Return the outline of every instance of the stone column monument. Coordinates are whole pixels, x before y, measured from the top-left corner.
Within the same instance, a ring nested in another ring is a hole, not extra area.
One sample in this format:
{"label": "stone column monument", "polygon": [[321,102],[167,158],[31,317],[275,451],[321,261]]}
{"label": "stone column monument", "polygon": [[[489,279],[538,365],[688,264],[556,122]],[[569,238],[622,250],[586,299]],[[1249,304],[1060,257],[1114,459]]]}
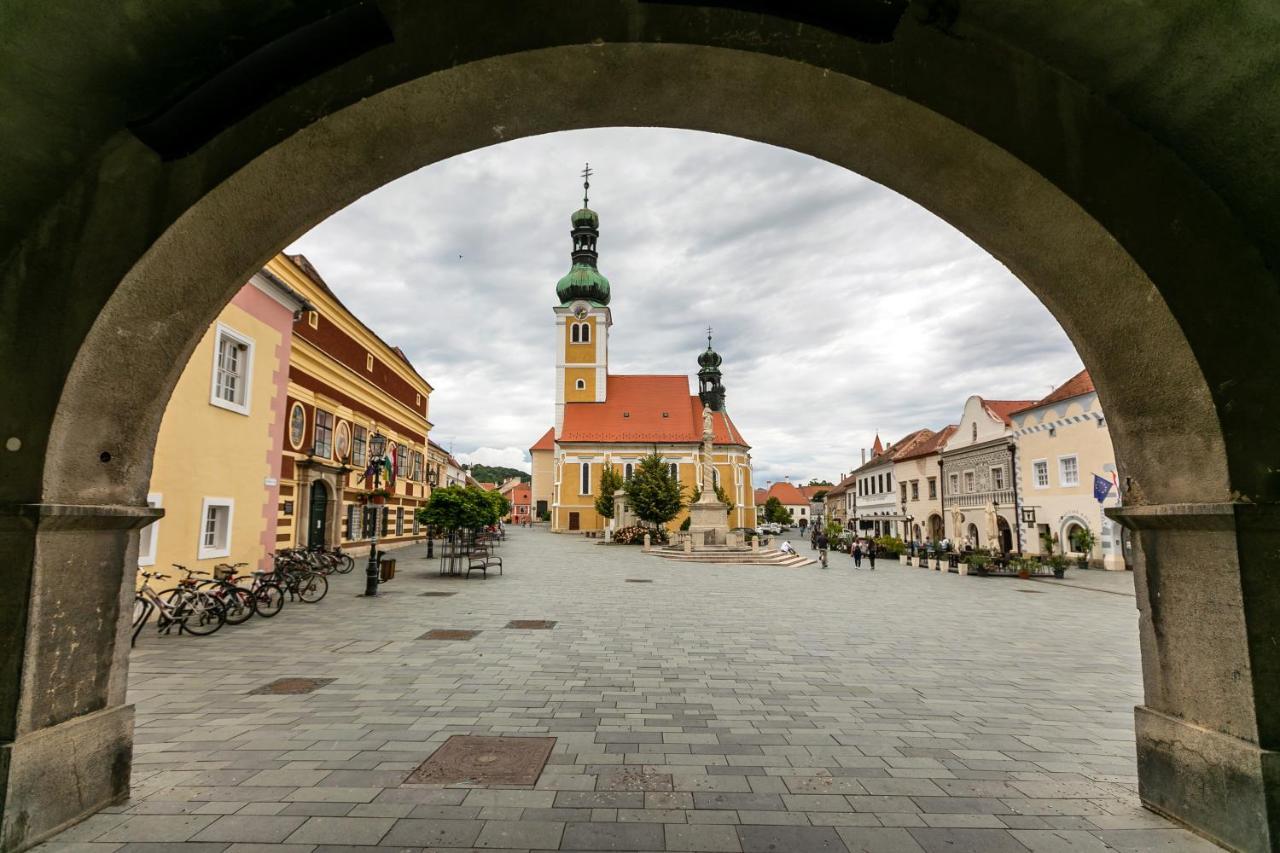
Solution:
{"label": "stone column monument", "polygon": [[711,409],[705,405],[702,412],[703,428],[701,448],[702,462],[700,468],[700,499],[690,506],[690,534],[695,549],[701,546],[726,544],[728,536],[728,506],[716,498],[715,489],[713,455],[714,433]]}

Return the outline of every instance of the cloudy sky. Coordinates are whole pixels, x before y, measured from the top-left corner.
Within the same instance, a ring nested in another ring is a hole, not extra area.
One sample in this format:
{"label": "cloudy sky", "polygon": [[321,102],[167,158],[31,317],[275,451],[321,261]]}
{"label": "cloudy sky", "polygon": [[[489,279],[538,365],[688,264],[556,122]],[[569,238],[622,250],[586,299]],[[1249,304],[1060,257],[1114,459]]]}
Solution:
{"label": "cloudy sky", "polygon": [[582,200],[580,171],[587,160],[594,171],[590,204],[601,216],[600,269],[612,282],[611,372],[694,374],[709,324],[722,357],[728,410],[752,446],[757,481],[833,479],[854,467],[877,433],[889,441],[919,427],[937,428],[957,420],[967,395],[1036,399],[1081,368],[1077,354],[1056,321],[1015,277],[966,237],[909,200],[854,173],[794,152],[725,136],[663,129],[614,128],[566,132],[510,142],[432,165],[370,194],[320,225],[288,249],[308,256],[344,302],[385,339],[401,347],[435,389],[429,404],[434,438],[464,460],[528,468],[527,449],[554,420],[554,283],[569,269],[569,216]]}

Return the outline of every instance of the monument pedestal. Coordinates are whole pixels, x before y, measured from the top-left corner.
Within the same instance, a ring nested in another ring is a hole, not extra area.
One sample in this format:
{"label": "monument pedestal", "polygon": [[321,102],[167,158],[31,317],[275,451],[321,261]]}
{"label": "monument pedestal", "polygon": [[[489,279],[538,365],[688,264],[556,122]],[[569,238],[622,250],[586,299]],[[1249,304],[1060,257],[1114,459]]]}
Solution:
{"label": "monument pedestal", "polygon": [[689,506],[690,524],[689,533],[696,551],[699,547],[716,545],[722,546],[727,544],[729,530],[727,517],[728,509],[727,505],[713,497],[707,501],[705,497]]}

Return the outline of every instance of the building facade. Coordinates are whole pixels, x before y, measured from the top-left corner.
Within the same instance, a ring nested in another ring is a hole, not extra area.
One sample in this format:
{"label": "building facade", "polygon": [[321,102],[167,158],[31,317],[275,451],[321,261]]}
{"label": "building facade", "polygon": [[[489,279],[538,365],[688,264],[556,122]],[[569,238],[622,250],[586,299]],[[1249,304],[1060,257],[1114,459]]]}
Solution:
{"label": "building facade", "polygon": [[183,576],[171,567],[175,563],[210,574],[217,563],[246,563],[255,569],[270,569],[268,557],[276,549],[276,509],[279,496],[290,354],[295,321],[309,305],[304,297],[272,277],[259,272],[236,294],[196,346],[174,389],[157,434],[148,503],[165,509],[165,517],[141,531],[138,566],[170,575],[170,580],[152,582],[153,589],[173,586]]}
{"label": "building facade", "polygon": [[854,528],[859,534],[872,537],[891,536],[909,539],[905,501],[900,500],[895,469],[897,458],[927,440],[933,434],[930,430],[920,429],[909,434],[899,441],[884,448],[877,435],[872,449],[871,458],[855,471],[856,509],[854,516]]}
{"label": "building facade", "polygon": [[[288,369],[288,389],[275,542],[279,545],[343,547],[356,553],[366,549],[376,529],[381,546],[409,543],[424,537],[415,513],[429,499],[428,442],[428,402],[432,387],[420,376],[401,350],[388,344],[354,316],[338,299],[305,256],[280,254],[269,262],[265,272],[304,296],[313,308],[295,325]],[[374,506],[367,498],[374,484],[362,476],[369,463],[373,436],[383,435],[394,478],[379,485],[391,493],[384,506]]]}
{"label": "building facade", "polygon": [[1023,550],[1025,545],[1019,525],[1018,498],[1014,473],[1017,469],[1017,450],[1010,414],[1036,401],[987,400],[977,395],[969,397],[955,432],[948,438],[941,454],[944,523],[947,536],[956,547],[988,548],[1006,553]]}
{"label": "building facade", "polygon": [[[699,392],[691,395],[686,375],[612,375],[609,370],[610,284],[598,268],[599,215],[589,208],[584,192],[583,207],[571,215],[572,265],[556,286],[557,303],[553,308],[556,347],[554,425],[531,449],[533,480],[531,491],[536,513],[546,500],[553,532],[601,531],[607,522],[594,510],[604,466],[611,465],[626,477],[642,457],[658,451],[681,483],[687,502],[698,488],[700,465],[711,463],[715,481],[731,500],[730,528],[756,525],[749,446],[727,414],[720,369],[722,358],[710,345],[699,357]],[[713,431],[712,460],[703,460],[701,442],[704,405],[712,414]],[[684,509],[671,525],[679,525],[687,514]]]}
{"label": "building facade", "polygon": [[507,518],[508,522],[521,526],[532,519],[532,512],[531,497],[532,493],[530,484],[518,481],[509,488],[504,490],[503,493],[511,503],[511,510]]}
{"label": "building facade", "polygon": [[[782,481],[771,484],[765,492],[764,496],[766,504],[769,498],[777,498],[789,515],[793,526],[808,527],[811,522],[811,508],[809,499],[800,488],[793,485],[789,482]],[[763,503],[758,505],[763,514]]]}
{"label": "building facade", "polygon": [[824,497],[824,515],[827,520],[834,521],[846,530],[854,530],[854,518],[856,514],[857,482],[856,476],[852,474],[842,475],[838,483],[829,490]]}
{"label": "building facade", "polygon": [[[1012,432],[1018,446],[1017,482],[1020,500],[1024,552],[1035,554],[1049,553],[1084,554],[1094,563],[1111,570],[1124,570],[1125,564],[1119,527],[1105,517],[1104,509],[1121,505],[1115,456],[1106,421],[1088,371],[1082,371],[1040,401],[1012,413]],[[1096,542],[1086,551],[1078,543],[1078,531],[1089,530]]]}
{"label": "building facade", "polygon": [[899,503],[903,515],[907,541],[926,545],[941,542],[945,535],[942,502],[942,490],[941,449],[958,428],[950,424],[937,432],[925,431],[927,435],[914,445],[901,451],[894,457],[894,475],[899,492]]}

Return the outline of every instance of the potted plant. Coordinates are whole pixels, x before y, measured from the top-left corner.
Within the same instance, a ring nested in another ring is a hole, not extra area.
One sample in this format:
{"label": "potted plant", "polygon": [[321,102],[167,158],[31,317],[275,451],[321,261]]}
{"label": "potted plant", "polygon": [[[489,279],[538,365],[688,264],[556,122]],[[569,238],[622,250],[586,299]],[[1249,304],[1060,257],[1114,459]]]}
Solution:
{"label": "potted plant", "polygon": [[979,575],[986,575],[992,559],[989,555],[975,551],[968,554],[964,557],[964,561],[972,571]]}
{"label": "potted plant", "polygon": [[1030,578],[1036,565],[1036,561],[1031,558],[1021,557],[1011,558],[1011,563],[1015,565],[1018,577],[1025,580]]}
{"label": "potted plant", "polygon": [[1076,528],[1071,538],[1071,543],[1074,550],[1078,552],[1077,563],[1080,568],[1087,568],[1089,557],[1096,542],[1096,536],[1092,531],[1086,528]]}
{"label": "potted plant", "polygon": [[1054,554],[1049,557],[1048,563],[1053,572],[1054,578],[1061,579],[1064,577],[1065,571],[1068,565],[1068,560],[1064,555],[1058,554]]}
{"label": "potted plant", "polygon": [[361,495],[361,501],[365,503],[371,503],[375,505],[381,505],[385,504],[387,499],[392,497],[392,493],[386,488],[377,488]]}

